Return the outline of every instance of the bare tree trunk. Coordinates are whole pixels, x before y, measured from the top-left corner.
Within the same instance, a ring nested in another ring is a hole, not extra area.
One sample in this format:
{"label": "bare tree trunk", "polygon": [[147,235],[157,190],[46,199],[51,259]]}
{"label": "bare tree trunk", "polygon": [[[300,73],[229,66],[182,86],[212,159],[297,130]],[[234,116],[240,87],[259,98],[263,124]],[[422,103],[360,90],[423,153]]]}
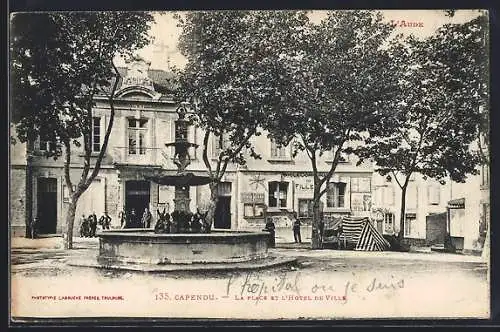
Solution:
{"label": "bare tree trunk", "polygon": [[71,198],[66,215],[66,226],[64,240],[64,249],[69,250],[67,249],[72,249],[73,245],[73,230],[77,204],[78,198]]}
{"label": "bare tree trunk", "polygon": [[[112,64],[116,74],[116,78],[109,96],[110,115],[109,122],[106,129],[102,145],[91,174],[88,176],[91,167],[90,162],[91,152],[91,131],[84,133],[84,149],[85,155],[84,160],[84,164],[80,180],[76,187],[76,191],[73,191],[73,187],[70,175],[71,153],[71,144],[69,140],[65,140],[65,151],[64,172],[66,185],[70,194],[71,198],[66,217],[66,229],[64,243],[64,249],[72,249],[73,231],[76,209],[78,200],[82,194],[86,191],[98,174],[101,167],[101,163],[105,155],[113,125],[115,113],[114,104],[114,96],[120,75],[115,65]],[[88,113],[89,121],[92,121],[92,105],[89,105]],[[92,101],[94,95],[97,82],[95,82],[93,90],[90,96]]]}
{"label": "bare tree trunk", "polygon": [[213,226],[215,217],[215,211],[218,199],[217,188],[217,183],[212,181],[209,185],[210,189],[210,199],[207,211],[207,219],[209,226],[209,230],[211,230]]}
{"label": "bare tree trunk", "polygon": [[406,196],[407,184],[405,184],[405,185],[401,187],[402,192],[401,199],[400,219],[400,229],[398,235],[398,239],[400,243],[404,238],[405,215],[405,206]]}
{"label": "bare tree trunk", "polygon": [[311,246],[312,249],[321,249],[322,245],[321,240],[319,229],[319,225],[321,220],[320,197],[320,186],[319,182],[315,180],[314,186],[313,205],[313,218],[312,223]]}

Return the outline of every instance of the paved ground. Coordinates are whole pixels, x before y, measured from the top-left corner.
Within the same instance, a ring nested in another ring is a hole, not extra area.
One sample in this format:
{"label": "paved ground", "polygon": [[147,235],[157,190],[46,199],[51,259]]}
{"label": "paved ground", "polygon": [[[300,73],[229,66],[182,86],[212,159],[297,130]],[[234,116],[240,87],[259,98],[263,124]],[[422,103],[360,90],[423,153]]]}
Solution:
{"label": "paved ground", "polygon": [[278,248],[272,250],[274,254],[299,258],[297,264],[251,272],[220,272],[204,273],[188,272],[150,273],[115,271],[70,266],[66,263],[77,257],[96,257],[98,244],[97,239],[75,238],[75,249],[67,252],[61,249],[62,238],[36,239],[14,238],[11,244],[12,310],[15,316],[55,317],[60,316],[82,317],[99,316],[253,318],[337,318],[348,317],[371,318],[400,317],[487,317],[489,308],[488,283],[488,266],[480,257],[452,254],[430,253],[363,252],[328,250],[311,251],[305,244],[278,244]]}

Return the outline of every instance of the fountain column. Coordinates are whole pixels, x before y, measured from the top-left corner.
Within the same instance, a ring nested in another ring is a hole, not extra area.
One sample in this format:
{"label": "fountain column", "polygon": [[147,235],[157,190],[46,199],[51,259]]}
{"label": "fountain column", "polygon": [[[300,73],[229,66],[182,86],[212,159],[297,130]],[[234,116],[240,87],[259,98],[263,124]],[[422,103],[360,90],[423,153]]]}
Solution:
{"label": "fountain column", "polygon": [[175,188],[174,209],[178,211],[189,211],[190,202],[191,200],[189,196],[189,186],[177,185]]}
{"label": "fountain column", "polygon": [[[186,120],[186,110],[184,106],[180,106],[177,110],[178,118],[175,122],[175,138],[174,143],[168,143],[167,145],[173,145],[175,149],[174,162],[177,166],[179,175],[186,175],[186,168],[190,163],[191,159],[188,151],[189,147],[197,147],[196,144],[188,142],[188,120]],[[190,211],[190,187],[186,184],[176,184],[175,187],[174,210],[188,212]]]}

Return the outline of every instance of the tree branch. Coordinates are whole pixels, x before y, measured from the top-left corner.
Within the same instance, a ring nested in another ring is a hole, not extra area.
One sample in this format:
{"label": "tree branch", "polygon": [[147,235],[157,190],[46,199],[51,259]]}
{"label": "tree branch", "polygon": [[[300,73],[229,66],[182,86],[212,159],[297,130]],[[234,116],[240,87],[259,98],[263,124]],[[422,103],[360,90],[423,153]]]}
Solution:
{"label": "tree branch", "polygon": [[[79,191],[84,191],[89,187],[89,182],[87,177],[90,170],[90,162],[92,151],[92,128],[93,114],[92,110],[94,105],[94,97],[96,93],[97,89],[97,78],[98,77],[94,76],[90,92],[88,96],[86,124],[83,131],[84,143],[84,149],[85,153],[84,158],[84,166],[80,180],[78,184]],[[97,53],[99,61],[100,61],[102,53],[102,39],[99,39],[99,44]],[[114,109],[112,109],[112,117],[114,114]],[[114,85],[116,87],[116,81]],[[97,168],[94,166],[94,170]],[[112,63],[115,70],[114,64]]]}
{"label": "tree branch", "polygon": [[115,72],[116,78],[112,88],[111,95],[108,100],[109,100],[110,110],[110,117],[102,145],[94,167],[92,172],[90,176],[87,180],[85,184],[85,188],[88,188],[98,173],[108,145],[109,139],[113,126],[114,118],[115,114],[114,101],[114,95],[116,91],[118,84],[118,79],[120,75],[116,67],[113,62],[111,62]]}
{"label": "tree branch", "polygon": [[328,183],[325,188],[321,191],[320,190],[319,197],[321,197],[327,192],[328,188]]}
{"label": "tree branch", "polygon": [[329,180],[332,176],[338,164],[338,163],[343,146],[345,142],[349,136],[351,131],[350,127],[344,135],[344,136],[340,144],[338,145],[336,150],[334,156],[330,169],[326,175],[320,180],[321,185],[322,185]]}
{"label": "tree branch", "polygon": [[249,140],[255,133],[257,129],[258,128],[254,127],[250,130],[249,130],[246,136],[237,148],[229,155],[229,159],[233,159],[236,155],[240,153],[243,148],[247,143]]}
{"label": "tree branch", "polygon": [[91,141],[92,137],[91,133],[92,129],[92,114],[93,100],[96,89],[97,84],[97,80],[94,80],[93,85],[90,92],[88,97],[89,101],[87,107],[87,113],[86,120],[84,120],[83,136],[84,142],[84,166],[80,180],[78,184],[78,188],[85,188],[85,183],[87,180],[87,176],[90,170],[90,162],[92,150],[91,147]]}
{"label": "tree branch", "polygon": [[401,189],[403,188],[399,180],[398,180],[396,172],[393,170],[390,172],[392,173],[394,178]]}
{"label": "tree branch", "polygon": [[69,139],[64,139],[65,152],[64,173],[66,186],[68,190],[70,197],[73,197],[74,194],[73,187],[70,175],[71,150],[71,144]]}
{"label": "tree branch", "polygon": [[249,140],[254,134],[257,129],[255,128],[257,127],[253,127],[252,130],[249,130],[246,136],[240,144],[224,161],[219,176],[218,174],[219,180],[223,176],[227,168],[229,161],[233,159],[236,155],[240,153],[243,148]]}
{"label": "tree branch", "polygon": [[316,161],[316,153],[317,145],[316,143],[312,146],[306,143],[305,137],[301,134],[300,136],[307,154],[311,162],[311,164],[313,171],[313,175],[315,182],[319,182],[320,180],[318,173],[318,171]]}
{"label": "tree branch", "polygon": [[210,131],[208,129],[204,131],[206,132],[205,133],[203,141],[204,146],[203,148],[202,157],[206,167],[207,167],[208,171],[210,177],[213,177],[212,167],[208,158],[208,143],[210,135]]}

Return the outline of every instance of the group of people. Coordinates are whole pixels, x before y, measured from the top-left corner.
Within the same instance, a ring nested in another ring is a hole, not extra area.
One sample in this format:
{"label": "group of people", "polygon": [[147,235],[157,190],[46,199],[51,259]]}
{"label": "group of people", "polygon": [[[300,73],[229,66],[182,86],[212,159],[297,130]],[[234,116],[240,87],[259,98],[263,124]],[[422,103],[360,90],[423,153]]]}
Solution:
{"label": "group of people", "polygon": [[182,211],[175,211],[170,214],[164,208],[162,213],[159,209],[158,212],[159,217],[154,229],[156,233],[199,233],[203,232],[205,233],[210,231],[210,225],[208,224],[206,219],[207,213],[202,213],[197,209],[197,213],[193,213]]}
{"label": "group of people", "polygon": [[[294,238],[295,243],[300,243],[302,242],[301,235],[301,222],[296,213],[294,211],[293,217],[294,221],[292,227]],[[275,225],[271,218],[267,218],[267,219],[264,230],[262,231],[266,231],[270,233],[269,246],[271,247],[275,247]],[[320,236],[322,236],[323,232],[324,223],[321,220],[320,227]]]}
{"label": "group of people", "polygon": [[80,220],[80,237],[95,237],[98,226],[99,224],[103,230],[110,229],[111,222],[111,218],[105,210],[103,215],[98,220],[95,211],[87,217],[83,214]]}
{"label": "group of people", "polygon": [[[95,211],[87,217],[83,213],[80,219],[80,237],[95,237],[99,224],[103,230],[109,230],[111,226],[111,218],[106,211],[98,220]],[[121,228],[150,228],[152,220],[152,215],[146,207],[141,219],[136,213],[135,209],[131,209],[130,213],[120,212],[119,216]]]}
{"label": "group of people", "polygon": [[119,216],[120,222],[120,226],[123,230],[123,228],[151,228],[152,215],[148,208],[145,208],[141,217],[137,214],[135,208],[131,208],[130,213],[123,212],[125,211],[120,212]]}

